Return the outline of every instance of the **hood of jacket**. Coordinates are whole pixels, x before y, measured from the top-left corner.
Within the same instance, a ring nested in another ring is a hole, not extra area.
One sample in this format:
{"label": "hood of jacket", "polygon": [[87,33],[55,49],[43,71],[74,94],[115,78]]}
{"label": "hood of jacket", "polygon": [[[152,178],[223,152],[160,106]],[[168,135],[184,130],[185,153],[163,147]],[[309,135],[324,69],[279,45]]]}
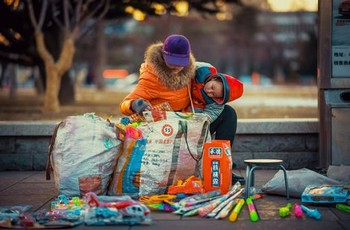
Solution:
{"label": "hood of jacket", "polygon": [[[234,100],[242,96],[243,92],[243,83],[234,77],[229,75],[215,72],[218,71],[212,65],[208,64],[203,65],[199,65],[200,63],[196,65],[199,66],[196,71],[195,79],[192,82],[191,91],[192,89],[192,97],[194,102],[198,107],[202,107],[208,104],[216,103],[221,105]],[[212,78],[220,78],[223,84],[223,98],[212,98],[208,96],[204,90],[205,83]]]}
{"label": "hood of jacket", "polygon": [[178,89],[186,87],[190,82],[190,80],[194,78],[195,74],[195,59],[191,52],[190,57],[189,65],[185,67],[178,73],[174,73],[167,67],[162,55],[162,51],[163,43],[159,42],[151,45],[146,49],[143,66],[141,64],[140,74],[144,71],[151,71],[158,79],[162,84],[169,88],[174,89]]}
{"label": "hood of jacket", "polygon": [[221,80],[223,84],[223,98],[212,98],[208,97],[204,90],[204,86],[201,90],[203,97],[207,102],[212,100],[216,102],[218,104],[226,104],[226,103],[237,99],[242,96],[243,92],[243,83],[241,82],[237,79],[236,78],[229,75],[227,74],[219,73],[211,76],[206,79],[208,80],[212,78],[217,78],[218,76]]}

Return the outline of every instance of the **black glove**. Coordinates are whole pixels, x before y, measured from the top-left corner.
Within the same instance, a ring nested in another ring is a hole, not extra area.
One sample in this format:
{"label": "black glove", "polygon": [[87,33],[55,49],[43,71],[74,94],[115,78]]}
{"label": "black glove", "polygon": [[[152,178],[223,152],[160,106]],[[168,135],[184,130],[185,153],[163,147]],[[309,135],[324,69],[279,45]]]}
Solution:
{"label": "black glove", "polygon": [[132,102],[131,108],[135,113],[140,114],[147,109],[150,109],[151,108],[150,104],[145,101],[146,100],[141,99],[137,99]]}

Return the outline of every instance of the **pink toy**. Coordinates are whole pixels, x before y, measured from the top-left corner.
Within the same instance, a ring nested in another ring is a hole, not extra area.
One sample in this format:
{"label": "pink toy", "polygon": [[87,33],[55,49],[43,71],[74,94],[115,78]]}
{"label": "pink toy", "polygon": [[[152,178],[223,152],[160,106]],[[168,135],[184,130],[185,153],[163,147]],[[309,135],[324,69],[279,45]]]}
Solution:
{"label": "pink toy", "polygon": [[96,194],[93,192],[89,192],[85,194],[84,198],[86,202],[89,206],[90,207],[96,207],[100,206],[100,202],[99,201]]}
{"label": "pink toy", "polygon": [[296,202],[294,205],[294,213],[295,217],[300,218],[302,217],[302,210],[300,206],[300,204],[299,206]]}

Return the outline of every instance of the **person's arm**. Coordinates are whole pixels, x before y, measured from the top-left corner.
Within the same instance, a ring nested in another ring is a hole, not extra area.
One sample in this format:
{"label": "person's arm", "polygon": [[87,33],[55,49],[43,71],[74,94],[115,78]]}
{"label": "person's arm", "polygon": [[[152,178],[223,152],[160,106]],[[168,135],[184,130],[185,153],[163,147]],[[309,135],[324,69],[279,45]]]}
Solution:
{"label": "person's arm", "polygon": [[209,116],[210,120],[209,118],[210,123],[216,120],[223,110],[224,109],[224,105],[220,105],[215,103],[213,103],[206,105],[207,106],[203,109],[203,113]]}
{"label": "person's arm", "polygon": [[[134,101],[138,99],[143,99],[146,101],[151,101],[152,97],[152,91],[149,87],[154,85],[141,75],[138,82],[133,90],[124,98],[119,107],[122,114],[126,115],[130,115],[136,112],[131,109],[131,108]],[[149,73],[142,73],[145,74],[151,74]]]}

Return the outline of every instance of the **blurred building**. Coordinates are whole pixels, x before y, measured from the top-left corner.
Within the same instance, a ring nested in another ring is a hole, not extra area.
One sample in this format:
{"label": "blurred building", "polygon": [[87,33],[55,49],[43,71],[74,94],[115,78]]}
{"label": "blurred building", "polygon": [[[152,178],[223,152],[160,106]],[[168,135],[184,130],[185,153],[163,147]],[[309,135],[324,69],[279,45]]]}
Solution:
{"label": "blurred building", "polygon": [[[257,15],[258,32],[255,35],[255,39],[257,46],[257,52],[261,52],[266,54],[257,54],[256,64],[261,68],[262,72],[267,71],[266,75],[273,76],[275,81],[298,81],[301,83],[316,77],[317,59],[317,12],[291,12],[283,13],[261,12]],[[264,70],[264,65],[273,66],[272,70]],[[268,59],[264,59],[267,53],[269,55]],[[265,63],[269,61],[273,63]]]}
{"label": "blurred building", "polygon": [[[147,46],[154,42],[163,40],[168,35],[174,33],[183,34],[190,39],[192,50],[197,60],[209,62],[216,66],[221,71],[236,76],[248,76],[256,72],[270,79],[274,84],[290,82],[304,84],[315,82],[317,61],[317,12],[290,12],[286,13],[266,12],[251,8],[237,12],[232,12],[233,17],[229,20],[219,20],[214,17],[201,17],[197,15],[185,17],[178,17],[169,15],[158,18],[150,18],[139,23],[133,20],[124,20],[105,22],[104,39],[106,50],[106,68],[125,68],[131,73],[138,73],[138,68],[143,60],[144,52]],[[76,62],[94,63],[97,56],[93,47],[96,43],[95,33],[91,29],[90,36],[84,36],[77,44]]]}

